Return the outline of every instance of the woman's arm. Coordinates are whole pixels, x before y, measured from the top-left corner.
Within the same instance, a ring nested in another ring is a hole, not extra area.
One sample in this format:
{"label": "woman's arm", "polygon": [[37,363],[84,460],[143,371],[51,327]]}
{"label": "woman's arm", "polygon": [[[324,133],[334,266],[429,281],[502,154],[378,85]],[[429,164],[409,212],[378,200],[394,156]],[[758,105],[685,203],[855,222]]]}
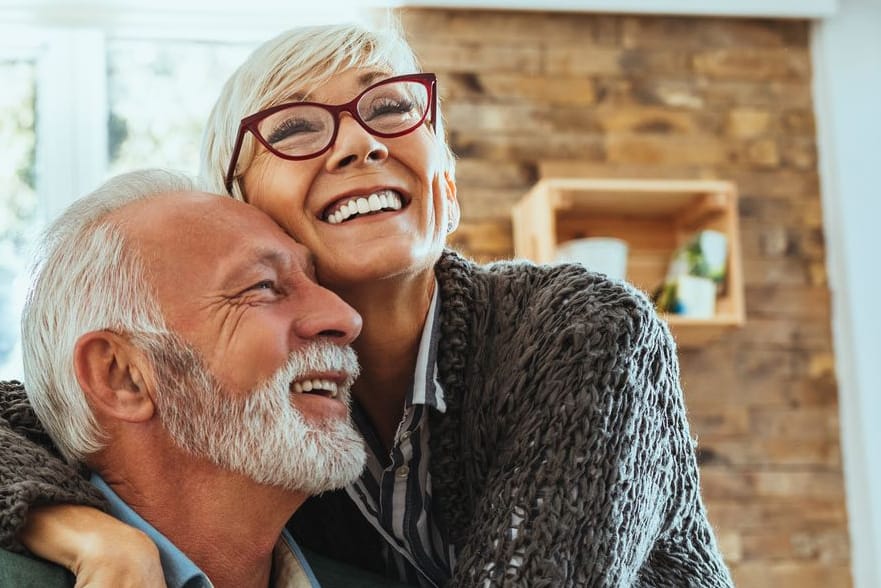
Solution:
{"label": "woman's arm", "polygon": [[652,545],[647,561],[639,568],[637,587],[673,586],[685,583],[713,588],[727,588],[735,586],[719,549],[701,497],[698,466],[694,440],[691,435],[686,415],[675,346],[666,328],[662,327],[659,319],[655,319],[656,328],[661,333],[655,364],[663,367],[656,379],[667,402],[659,412],[666,429],[673,470],[669,486],[670,508],[660,534]]}
{"label": "woman's arm", "polygon": [[50,439],[40,425],[29,404],[23,386],[18,382],[1,382],[0,387],[0,491],[0,548],[22,552],[24,547],[17,537],[22,530],[32,508],[44,505],[68,503],[104,508],[104,500],[100,494],[80,473],[76,468],[64,462],[53,447]]}
{"label": "woman's arm", "polygon": [[78,587],[95,586],[165,588],[165,582],[157,547],[147,535],[94,508],[74,505],[56,505],[37,508],[32,511],[19,537],[21,541],[33,553],[68,569],[76,576]]}
{"label": "woman's arm", "polygon": [[700,502],[696,463],[684,413],[675,347],[666,328],[645,301],[604,326],[601,331],[576,319],[549,335],[544,345],[536,340],[534,360],[522,364],[529,372],[520,391],[497,391],[517,417],[505,423],[498,454],[486,476],[468,534],[458,555],[454,584],[459,586],[496,585],[552,586],[573,585],[604,587],[696,584],[717,588],[732,586]]}
{"label": "woman's arm", "polygon": [[0,548],[21,552],[29,551],[70,570],[78,577],[78,586],[125,586],[160,587],[165,585],[156,547],[147,536],[99,510],[106,507],[103,497],[82,475],[80,471],[62,460],[31,409],[23,387],[19,382],[0,382]]}

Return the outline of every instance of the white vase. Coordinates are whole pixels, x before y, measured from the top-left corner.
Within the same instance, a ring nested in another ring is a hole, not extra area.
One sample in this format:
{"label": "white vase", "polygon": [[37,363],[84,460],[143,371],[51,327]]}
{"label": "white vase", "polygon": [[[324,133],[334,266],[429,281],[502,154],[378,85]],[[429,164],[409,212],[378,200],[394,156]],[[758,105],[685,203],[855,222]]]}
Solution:
{"label": "white vase", "polygon": [[559,244],[556,251],[555,260],[559,262],[579,263],[592,271],[605,274],[609,277],[615,279],[624,279],[626,275],[628,248],[627,243],[621,239],[605,237],[592,237],[572,240]]}

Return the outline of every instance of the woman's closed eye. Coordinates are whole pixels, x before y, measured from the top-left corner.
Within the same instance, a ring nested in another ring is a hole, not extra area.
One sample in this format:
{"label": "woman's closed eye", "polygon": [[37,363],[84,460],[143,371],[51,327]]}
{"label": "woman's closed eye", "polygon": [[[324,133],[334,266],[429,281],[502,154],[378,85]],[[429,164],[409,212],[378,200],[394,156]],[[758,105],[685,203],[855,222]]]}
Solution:
{"label": "woman's closed eye", "polygon": [[416,108],[415,104],[411,101],[403,99],[394,99],[386,98],[381,100],[377,100],[371,103],[367,117],[368,120],[372,120],[378,117],[390,115],[406,115],[414,112]]}
{"label": "woman's closed eye", "polygon": [[271,132],[266,138],[269,143],[273,145],[286,141],[296,140],[301,141],[306,136],[316,133],[324,133],[324,125],[319,121],[308,118],[288,118],[273,128]]}

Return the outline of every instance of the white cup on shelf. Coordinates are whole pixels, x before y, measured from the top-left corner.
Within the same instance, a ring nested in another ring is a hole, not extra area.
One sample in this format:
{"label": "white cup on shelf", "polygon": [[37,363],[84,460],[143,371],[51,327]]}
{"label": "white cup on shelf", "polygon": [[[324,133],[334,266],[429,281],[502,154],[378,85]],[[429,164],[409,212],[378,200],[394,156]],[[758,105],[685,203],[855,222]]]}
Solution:
{"label": "white cup on shelf", "polygon": [[608,237],[590,237],[567,241],[558,245],[556,250],[555,261],[560,262],[580,263],[592,271],[602,273],[613,279],[625,279],[627,266],[628,244],[620,239]]}

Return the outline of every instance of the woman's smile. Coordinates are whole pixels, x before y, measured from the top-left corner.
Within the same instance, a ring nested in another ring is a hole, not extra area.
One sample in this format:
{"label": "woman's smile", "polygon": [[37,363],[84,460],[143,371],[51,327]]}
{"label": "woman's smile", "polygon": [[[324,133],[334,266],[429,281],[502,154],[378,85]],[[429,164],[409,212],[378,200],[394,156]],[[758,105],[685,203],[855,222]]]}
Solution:
{"label": "woman's smile", "polygon": [[409,203],[408,199],[398,191],[390,188],[383,188],[359,195],[343,196],[326,208],[321,218],[331,224],[340,224],[370,217],[375,217],[383,213],[399,211]]}

